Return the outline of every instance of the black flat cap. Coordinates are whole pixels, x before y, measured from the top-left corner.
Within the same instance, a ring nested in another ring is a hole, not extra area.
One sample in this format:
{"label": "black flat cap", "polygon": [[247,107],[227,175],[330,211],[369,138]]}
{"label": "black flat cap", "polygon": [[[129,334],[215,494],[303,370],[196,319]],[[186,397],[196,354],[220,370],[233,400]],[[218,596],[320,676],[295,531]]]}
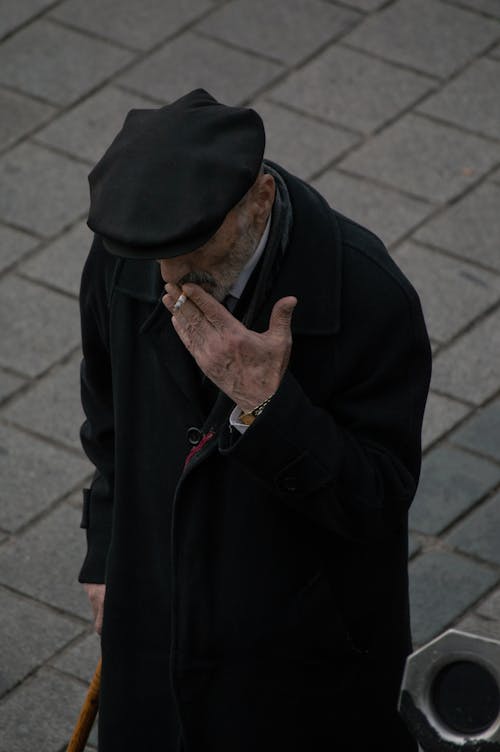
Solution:
{"label": "black flat cap", "polygon": [[131,110],[127,115],[122,129],[89,175],[90,195],[90,209],[87,223],[91,230],[102,236],[107,250],[124,257],[150,259],[173,257],[196,250],[210,239],[219,228],[228,212],[241,200],[257,178],[264,154],[265,134],[261,117],[253,109],[227,106],[218,102],[203,89],[197,89],[170,104],[160,108]]}

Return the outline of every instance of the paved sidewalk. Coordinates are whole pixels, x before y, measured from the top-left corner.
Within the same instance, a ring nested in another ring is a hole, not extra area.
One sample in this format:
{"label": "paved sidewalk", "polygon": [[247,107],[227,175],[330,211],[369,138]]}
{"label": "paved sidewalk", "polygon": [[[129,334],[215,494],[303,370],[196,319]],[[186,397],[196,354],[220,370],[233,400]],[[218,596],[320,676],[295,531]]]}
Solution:
{"label": "paved sidewalk", "polygon": [[78,282],[91,237],[85,223],[88,200],[87,174],[115,134],[130,107],[161,105],[200,85],[227,103],[252,105],[262,114],[268,131],[268,155],[319,188],[333,206],[377,232],[420,293],[434,351],[434,370],[424,429],[425,454],[420,487],[411,512],[411,589],[414,638],[419,645],[451,625],[500,638],[500,0],[151,0],[147,4],[130,0],[3,0],[0,17],[0,301],[2,328],[0,367],[2,503],[0,509],[0,752],[63,752],[98,657],[98,641],[91,628],[89,608],[76,578],[85,548],[80,523],[81,488],[90,480],[91,468],[80,448]]}

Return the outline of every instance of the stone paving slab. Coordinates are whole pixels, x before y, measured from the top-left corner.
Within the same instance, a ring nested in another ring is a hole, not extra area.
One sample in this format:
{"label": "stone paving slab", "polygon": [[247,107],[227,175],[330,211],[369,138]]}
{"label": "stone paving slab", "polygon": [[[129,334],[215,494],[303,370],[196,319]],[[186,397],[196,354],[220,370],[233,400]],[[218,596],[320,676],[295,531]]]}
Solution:
{"label": "stone paving slab", "polygon": [[454,528],[445,540],[452,546],[464,552],[497,565],[500,565],[500,492],[484,502],[463,521]]}
{"label": "stone paving slab", "polygon": [[480,615],[488,618],[500,621],[500,588],[498,588],[493,592],[483,601],[482,601],[477,610]]}
{"label": "stone paving slab", "polygon": [[67,232],[32,256],[25,262],[20,264],[17,269],[19,274],[38,282],[42,282],[67,294],[78,296],[79,292],[82,269],[93,239],[93,234],[84,221],[78,223]]}
{"label": "stone paving slab", "polygon": [[470,412],[470,409],[461,403],[444,396],[430,392],[428,398],[424,415],[422,438],[422,446],[424,451],[428,449],[431,445],[447,433]]}
{"label": "stone paving slab", "polygon": [[500,97],[493,94],[498,88],[498,84],[500,73],[500,61],[482,59],[477,61],[464,72],[433,96],[429,97],[417,109],[422,112],[495,139],[500,139]]}
{"label": "stone paving slab", "polygon": [[441,445],[428,453],[423,459],[419,486],[410,510],[409,525],[412,530],[427,534],[438,535],[458,518],[470,509],[500,481],[500,466],[451,446]]}
{"label": "stone paving slab", "polygon": [[500,579],[500,572],[473,561],[464,556],[446,551],[427,551],[410,562],[410,608],[412,616],[412,632],[415,647],[422,645],[443,631],[469,607],[491,588]]}
{"label": "stone paving slab", "polygon": [[468,133],[464,133],[450,127],[409,113],[355,151],[340,163],[340,168],[358,175],[374,179],[429,201],[444,202],[456,197],[497,164],[499,157],[498,145]]}
{"label": "stone paving slab", "polygon": [[96,632],[91,634],[87,634],[69,647],[61,652],[51,661],[52,665],[64,672],[74,676],[89,684],[93,677],[95,669],[101,654],[100,643],[100,639]]}
{"label": "stone paving slab", "polygon": [[500,273],[500,250],[499,246],[500,230],[500,186],[490,182],[485,182],[474,190],[448,208],[438,216],[426,223],[413,236],[418,240],[446,250],[469,261],[488,266]]}
{"label": "stone paving slab", "polygon": [[307,180],[333,160],[342,156],[344,152],[358,142],[358,137],[334,126],[322,123],[267,101],[257,101],[252,105],[264,120],[266,131],[266,157],[280,164],[286,164],[288,171]]}
{"label": "stone paving slab", "polygon": [[427,78],[375,59],[360,52],[340,47],[330,47],[308,64],[292,74],[284,81],[271,90],[269,95],[273,100],[287,104],[358,132],[369,133],[382,125],[422,97],[434,85]]}
{"label": "stone paving slab", "polygon": [[0,224],[0,272],[2,272],[14,263],[20,260],[24,254],[33,249],[39,241],[35,238],[25,233]]}
{"label": "stone paving slab", "polygon": [[431,385],[435,390],[479,406],[486,400],[494,395],[498,389],[498,375],[500,371],[500,311],[498,308],[445,350],[435,357]]}
{"label": "stone paving slab", "polygon": [[55,613],[55,612],[28,599],[0,588],[0,606],[2,638],[0,642],[0,696],[12,688],[43,663],[82,633],[82,626],[68,618]]}
{"label": "stone paving slab", "polygon": [[419,246],[411,242],[407,242],[394,253],[394,259],[411,281],[419,293],[429,333],[433,340],[440,343],[448,342],[475,319],[500,300],[500,275],[494,275],[475,266]]}
{"label": "stone paving slab", "polygon": [[2,0],[2,4],[0,18],[0,37],[2,37],[27,21],[34,16],[53,4],[53,0],[23,0],[23,3],[18,0]]}
{"label": "stone paving slab", "polygon": [[[83,355],[79,351],[67,363],[54,369],[27,391],[11,402],[4,412],[5,418],[14,423],[49,439],[53,439],[77,450],[81,449],[79,430],[85,418],[80,400],[80,366]],[[89,465],[87,473],[91,470]]]}
{"label": "stone paving slab", "polygon": [[465,10],[442,3],[437,0],[398,0],[380,12],[368,18],[353,32],[344,38],[346,43],[376,54],[394,62],[408,66],[434,76],[447,77],[477,55],[487,49],[500,35],[500,27],[496,22]]}
{"label": "stone paving slab", "polygon": [[499,640],[500,636],[500,621],[496,620],[487,619],[477,614],[473,613],[468,615],[457,623],[453,628],[475,635],[491,639]]}
{"label": "stone paving slab", "polygon": [[3,530],[14,532],[42,513],[60,498],[82,483],[89,474],[89,463],[84,457],[66,452],[14,428],[0,424],[0,473],[2,477],[0,515],[0,526]]}
{"label": "stone paving slab", "polygon": [[31,679],[9,695],[0,706],[0,736],[7,752],[58,752],[69,740],[85,697],[86,689],[82,683],[51,669],[42,669]]}
{"label": "stone paving slab", "polygon": [[[339,6],[332,7],[319,0],[289,0],[285,3],[270,3],[266,0],[232,0],[196,26],[200,31],[263,56],[273,58],[288,64],[296,64],[308,57],[329,41],[346,31],[359,19],[358,14]],[[263,16],[267,20],[262,23]]]}
{"label": "stone paving slab", "polygon": [[83,3],[78,0],[68,0],[55,8],[49,16],[61,20],[84,31],[89,31],[95,34],[106,37],[110,40],[138,50],[148,50],[166,38],[171,36],[214,6],[211,0],[148,0],[146,2],[138,2],[134,0],[87,0]]}
{"label": "stone paving slab", "polygon": [[29,133],[37,126],[50,118],[55,112],[55,108],[22,95],[0,88],[0,111],[2,115],[0,122],[0,151],[16,142],[24,135]]}
{"label": "stone paving slab", "polygon": [[450,436],[450,441],[455,444],[483,455],[494,459],[500,462],[500,399],[497,399],[476,413],[462,426]]}
{"label": "stone paving slab", "polygon": [[78,317],[78,305],[76,301],[13,275],[9,275],[0,281],[0,317],[3,327],[2,338],[0,344],[0,365],[33,377],[38,375],[49,367],[56,359],[61,358],[71,349],[77,346],[80,340],[80,329]]}
{"label": "stone paving slab", "polygon": [[[190,90],[199,87],[207,89],[214,97],[228,104],[237,105],[251,98],[283,72],[283,67],[266,59],[256,57],[246,52],[227,47],[216,41],[189,33],[185,33],[160,49],[142,62],[137,64],[124,75],[119,78],[120,83],[142,94],[157,98],[161,102],[173,101]],[[182,77],[177,73],[182,70]]]}
{"label": "stone paving slab", "polygon": [[102,89],[56,119],[36,134],[35,141],[60,149],[88,162],[91,168],[100,159],[122,126],[128,111],[137,108],[149,108],[158,106],[154,101],[138,94],[123,91],[112,86]]}
{"label": "stone paving slab", "polygon": [[88,199],[87,167],[41,147],[24,142],[0,158],[0,219],[49,238],[55,234],[88,210]]}
{"label": "stone paving slab", "polygon": [[67,105],[74,102],[134,59],[133,54],[125,50],[96,39],[40,19],[19,32],[4,42],[0,49],[0,82],[9,86],[18,88],[21,92],[42,98],[55,105]]}
{"label": "stone paving slab", "polygon": [[343,214],[367,227],[378,235],[387,246],[393,245],[408,233],[432,211],[434,207],[423,201],[404,196],[391,189],[384,188],[359,178],[342,173],[335,169],[330,169],[313,182],[314,187],[327,199],[332,206]]}
{"label": "stone paving slab", "polygon": [[84,559],[85,545],[83,532],[80,528],[81,513],[64,503],[58,507],[32,527],[15,539],[9,541],[0,547],[0,583],[25,595],[30,596],[69,614],[73,614],[89,622],[92,618],[90,607],[85,593],[81,585],[77,583],[77,576]]}

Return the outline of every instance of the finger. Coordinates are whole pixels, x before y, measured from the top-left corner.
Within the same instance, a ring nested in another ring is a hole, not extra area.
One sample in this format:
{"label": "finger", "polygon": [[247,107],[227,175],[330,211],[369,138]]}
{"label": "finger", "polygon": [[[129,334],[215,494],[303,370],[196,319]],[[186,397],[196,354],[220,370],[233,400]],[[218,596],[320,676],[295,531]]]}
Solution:
{"label": "finger", "polygon": [[291,321],[294,309],[297,303],[297,298],[292,296],[288,296],[277,301],[271,313],[269,325],[269,330],[276,334],[285,335],[289,335],[291,328]]}
{"label": "finger", "polygon": [[232,326],[237,321],[227,309],[211,295],[198,285],[191,283],[187,283],[183,286],[183,290],[186,294],[190,302],[196,306],[203,314],[210,323],[218,330]]}

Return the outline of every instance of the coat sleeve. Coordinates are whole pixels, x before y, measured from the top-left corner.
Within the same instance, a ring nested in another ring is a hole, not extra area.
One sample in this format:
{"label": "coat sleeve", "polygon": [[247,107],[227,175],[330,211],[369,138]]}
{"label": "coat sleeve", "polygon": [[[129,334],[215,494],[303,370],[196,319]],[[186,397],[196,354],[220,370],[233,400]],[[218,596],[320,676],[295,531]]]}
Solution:
{"label": "coat sleeve", "polygon": [[87,553],[78,578],[80,582],[105,583],[106,558],[111,536],[114,486],[114,432],[112,379],[109,347],[107,291],[114,261],[102,246],[100,239],[96,237],[93,243],[82,273],[80,292],[80,310],[83,358],[81,364],[81,401],[86,418],[80,429],[80,436],[83,449],[96,469],[90,487],[83,490],[83,510],[81,526],[86,529]]}
{"label": "coat sleeve", "polygon": [[291,372],[287,371],[273,399],[244,435],[240,436],[227,427],[220,438],[220,451],[258,479],[266,490],[281,501],[294,507],[322,526],[346,538],[355,540],[380,537],[403,524],[418,484],[421,461],[421,429],[431,370],[431,350],[418,296],[409,283],[405,291],[394,285],[392,295],[382,294],[376,297],[364,327],[349,328],[348,315],[340,337],[332,337],[337,362],[349,361],[345,353],[355,350],[361,354],[343,379],[341,388],[334,384],[329,404],[315,405]]}

